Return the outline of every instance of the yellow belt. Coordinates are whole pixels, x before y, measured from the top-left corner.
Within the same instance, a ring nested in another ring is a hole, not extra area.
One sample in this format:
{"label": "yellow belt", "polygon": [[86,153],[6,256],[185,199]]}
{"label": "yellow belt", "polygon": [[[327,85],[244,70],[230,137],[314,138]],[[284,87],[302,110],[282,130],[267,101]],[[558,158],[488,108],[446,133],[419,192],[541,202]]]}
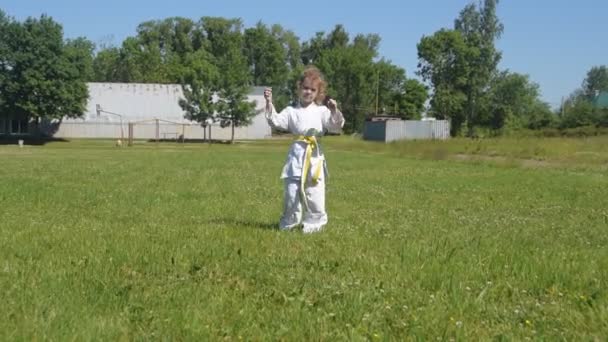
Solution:
{"label": "yellow belt", "polygon": [[[306,181],[308,177],[308,173],[311,167],[312,161],[312,155],[314,148],[318,149],[318,143],[315,136],[302,136],[297,137],[296,141],[306,143],[306,148],[303,168],[301,178],[301,183],[300,192],[305,206],[308,210],[308,203],[306,198],[305,189]],[[313,185],[317,184],[320,178],[323,165],[321,161],[316,167],[312,174],[311,180]]]}

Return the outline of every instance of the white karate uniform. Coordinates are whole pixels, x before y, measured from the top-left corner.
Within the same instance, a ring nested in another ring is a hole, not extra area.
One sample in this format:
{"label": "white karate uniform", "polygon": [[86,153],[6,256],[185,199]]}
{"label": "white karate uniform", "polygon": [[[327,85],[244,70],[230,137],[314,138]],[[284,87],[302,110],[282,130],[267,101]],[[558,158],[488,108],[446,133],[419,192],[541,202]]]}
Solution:
{"label": "white karate uniform", "polygon": [[[281,175],[284,180],[284,205],[283,214],[280,220],[280,229],[290,229],[302,223],[304,232],[309,233],[321,230],[328,220],[325,208],[325,180],[327,176],[327,170],[322,150],[317,146],[313,151],[310,168],[307,175],[302,175],[306,157],[307,143],[303,141],[295,140],[291,146],[284,166]],[[309,130],[313,129],[320,133],[326,131],[339,132],[344,124],[344,118],[341,112],[337,110],[333,116],[326,106],[313,103],[306,107],[287,107],[278,114],[272,105],[271,111],[266,113],[267,121],[271,127],[298,135],[306,136]],[[312,175],[319,166],[323,169],[315,185]],[[302,189],[302,177],[305,177],[306,186]],[[305,196],[304,202],[301,195]]]}

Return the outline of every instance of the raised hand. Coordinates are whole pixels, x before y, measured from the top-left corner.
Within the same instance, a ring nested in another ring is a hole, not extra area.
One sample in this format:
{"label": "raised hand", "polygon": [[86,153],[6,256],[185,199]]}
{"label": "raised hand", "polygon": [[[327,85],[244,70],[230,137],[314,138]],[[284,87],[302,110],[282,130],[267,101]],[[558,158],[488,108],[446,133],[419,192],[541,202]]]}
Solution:
{"label": "raised hand", "polygon": [[266,101],[267,105],[268,104],[272,103],[272,88],[268,87],[264,89],[264,97]]}
{"label": "raised hand", "polygon": [[333,99],[329,99],[326,105],[331,112],[331,113],[335,113],[337,110],[337,102]]}

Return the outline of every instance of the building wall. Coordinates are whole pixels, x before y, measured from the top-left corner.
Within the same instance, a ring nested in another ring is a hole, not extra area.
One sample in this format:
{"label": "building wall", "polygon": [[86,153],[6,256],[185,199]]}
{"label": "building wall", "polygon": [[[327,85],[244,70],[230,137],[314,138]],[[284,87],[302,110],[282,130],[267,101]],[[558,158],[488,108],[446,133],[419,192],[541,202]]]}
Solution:
{"label": "building wall", "polygon": [[[42,123],[41,129],[44,134],[59,138],[118,138],[122,136],[128,137],[128,122],[134,122],[134,139],[156,139],[157,125],[156,120],[158,119],[159,138],[173,138],[183,134],[185,139],[202,139],[204,135],[203,129],[199,123],[184,119],[184,112],[179,105],[179,100],[184,97],[181,86],[176,84],[104,83],[88,83],[89,97],[84,115],[80,118],[74,119],[66,118],[60,121],[56,120]],[[263,87],[254,87],[248,97],[248,101],[255,101],[258,114],[250,126],[235,128],[235,139],[263,139],[271,136],[271,130],[266,121],[263,114],[264,103],[263,94]],[[211,130],[212,139],[229,139],[231,135],[231,127],[222,128],[217,124],[213,124]],[[97,104],[102,110],[98,115]]]}

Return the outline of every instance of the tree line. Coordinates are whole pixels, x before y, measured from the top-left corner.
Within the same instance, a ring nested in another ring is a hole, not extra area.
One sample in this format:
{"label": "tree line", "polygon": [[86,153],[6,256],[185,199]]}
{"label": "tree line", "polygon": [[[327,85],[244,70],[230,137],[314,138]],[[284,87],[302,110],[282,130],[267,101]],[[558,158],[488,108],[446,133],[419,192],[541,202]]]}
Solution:
{"label": "tree line", "polygon": [[588,73],[581,89],[575,91],[556,112],[540,99],[540,87],[526,75],[498,68],[502,53],[495,46],[504,29],[497,15],[498,0],[486,0],[467,5],[456,18],[453,26],[424,37],[417,43],[419,63],[416,73],[422,81],[406,77],[406,71],[379,54],[380,36],[376,34],[350,35],[344,26],[336,25],[331,31],[321,32],[304,41],[278,24],[270,25],[259,22],[254,27],[245,27],[239,18],[203,17],[198,20],[178,17],[142,22],[137,28],[135,35],[128,37],[118,46],[96,46],[86,38],[64,39],[61,25],[48,16],[17,21],[0,10],[0,114],[21,114],[33,119],[82,116],[86,103],[86,82],[178,83],[183,85],[184,97],[180,102],[186,117],[205,125],[213,121],[231,127],[247,125],[255,114],[254,105],[245,100],[251,86],[272,86],[277,108],[297,100],[297,79],[306,64],[314,64],[324,73],[329,85],[328,94],[339,100],[346,119],[345,132],[361,132],[366,116],[379,113],[410,119],[419,119],[423,114],[452,121],[452,135],[475,135],[482,131],[497,134],[516,129],[568,128],[582,126],[608,126],[607,111],[593,105],[597,92],[608,91],[608,72],[605,66],[594,67]]}
{"label": "tree line", "polygon": [[552,111],[549,105],[540,99],[540,89],[538,84],[530,80],[529,76],[510,71],[497,69],[503,53],[496,48],[495,42],[500,38],[504,28],[497,15],[498,0],[485,0],[477,4],[473,3],[466,6],[455,20],[452,29],[442,29],[432,35],[423,37],[418,45],[419,68],[418,74],[432,86],[433,92],[430,102],[430,114],[438,118],[447,118],[451,120],[453,134],[476,135],[479,130],[491,134],[500,134],[509,130],[555,128],[571,128],[585,126],[608,127],[608,109],[594,106],[593,101],[597,95],[608,90],[608,72],[605,66],[593,67],[586,76],[582,89],[575,91],[557,111]]}

